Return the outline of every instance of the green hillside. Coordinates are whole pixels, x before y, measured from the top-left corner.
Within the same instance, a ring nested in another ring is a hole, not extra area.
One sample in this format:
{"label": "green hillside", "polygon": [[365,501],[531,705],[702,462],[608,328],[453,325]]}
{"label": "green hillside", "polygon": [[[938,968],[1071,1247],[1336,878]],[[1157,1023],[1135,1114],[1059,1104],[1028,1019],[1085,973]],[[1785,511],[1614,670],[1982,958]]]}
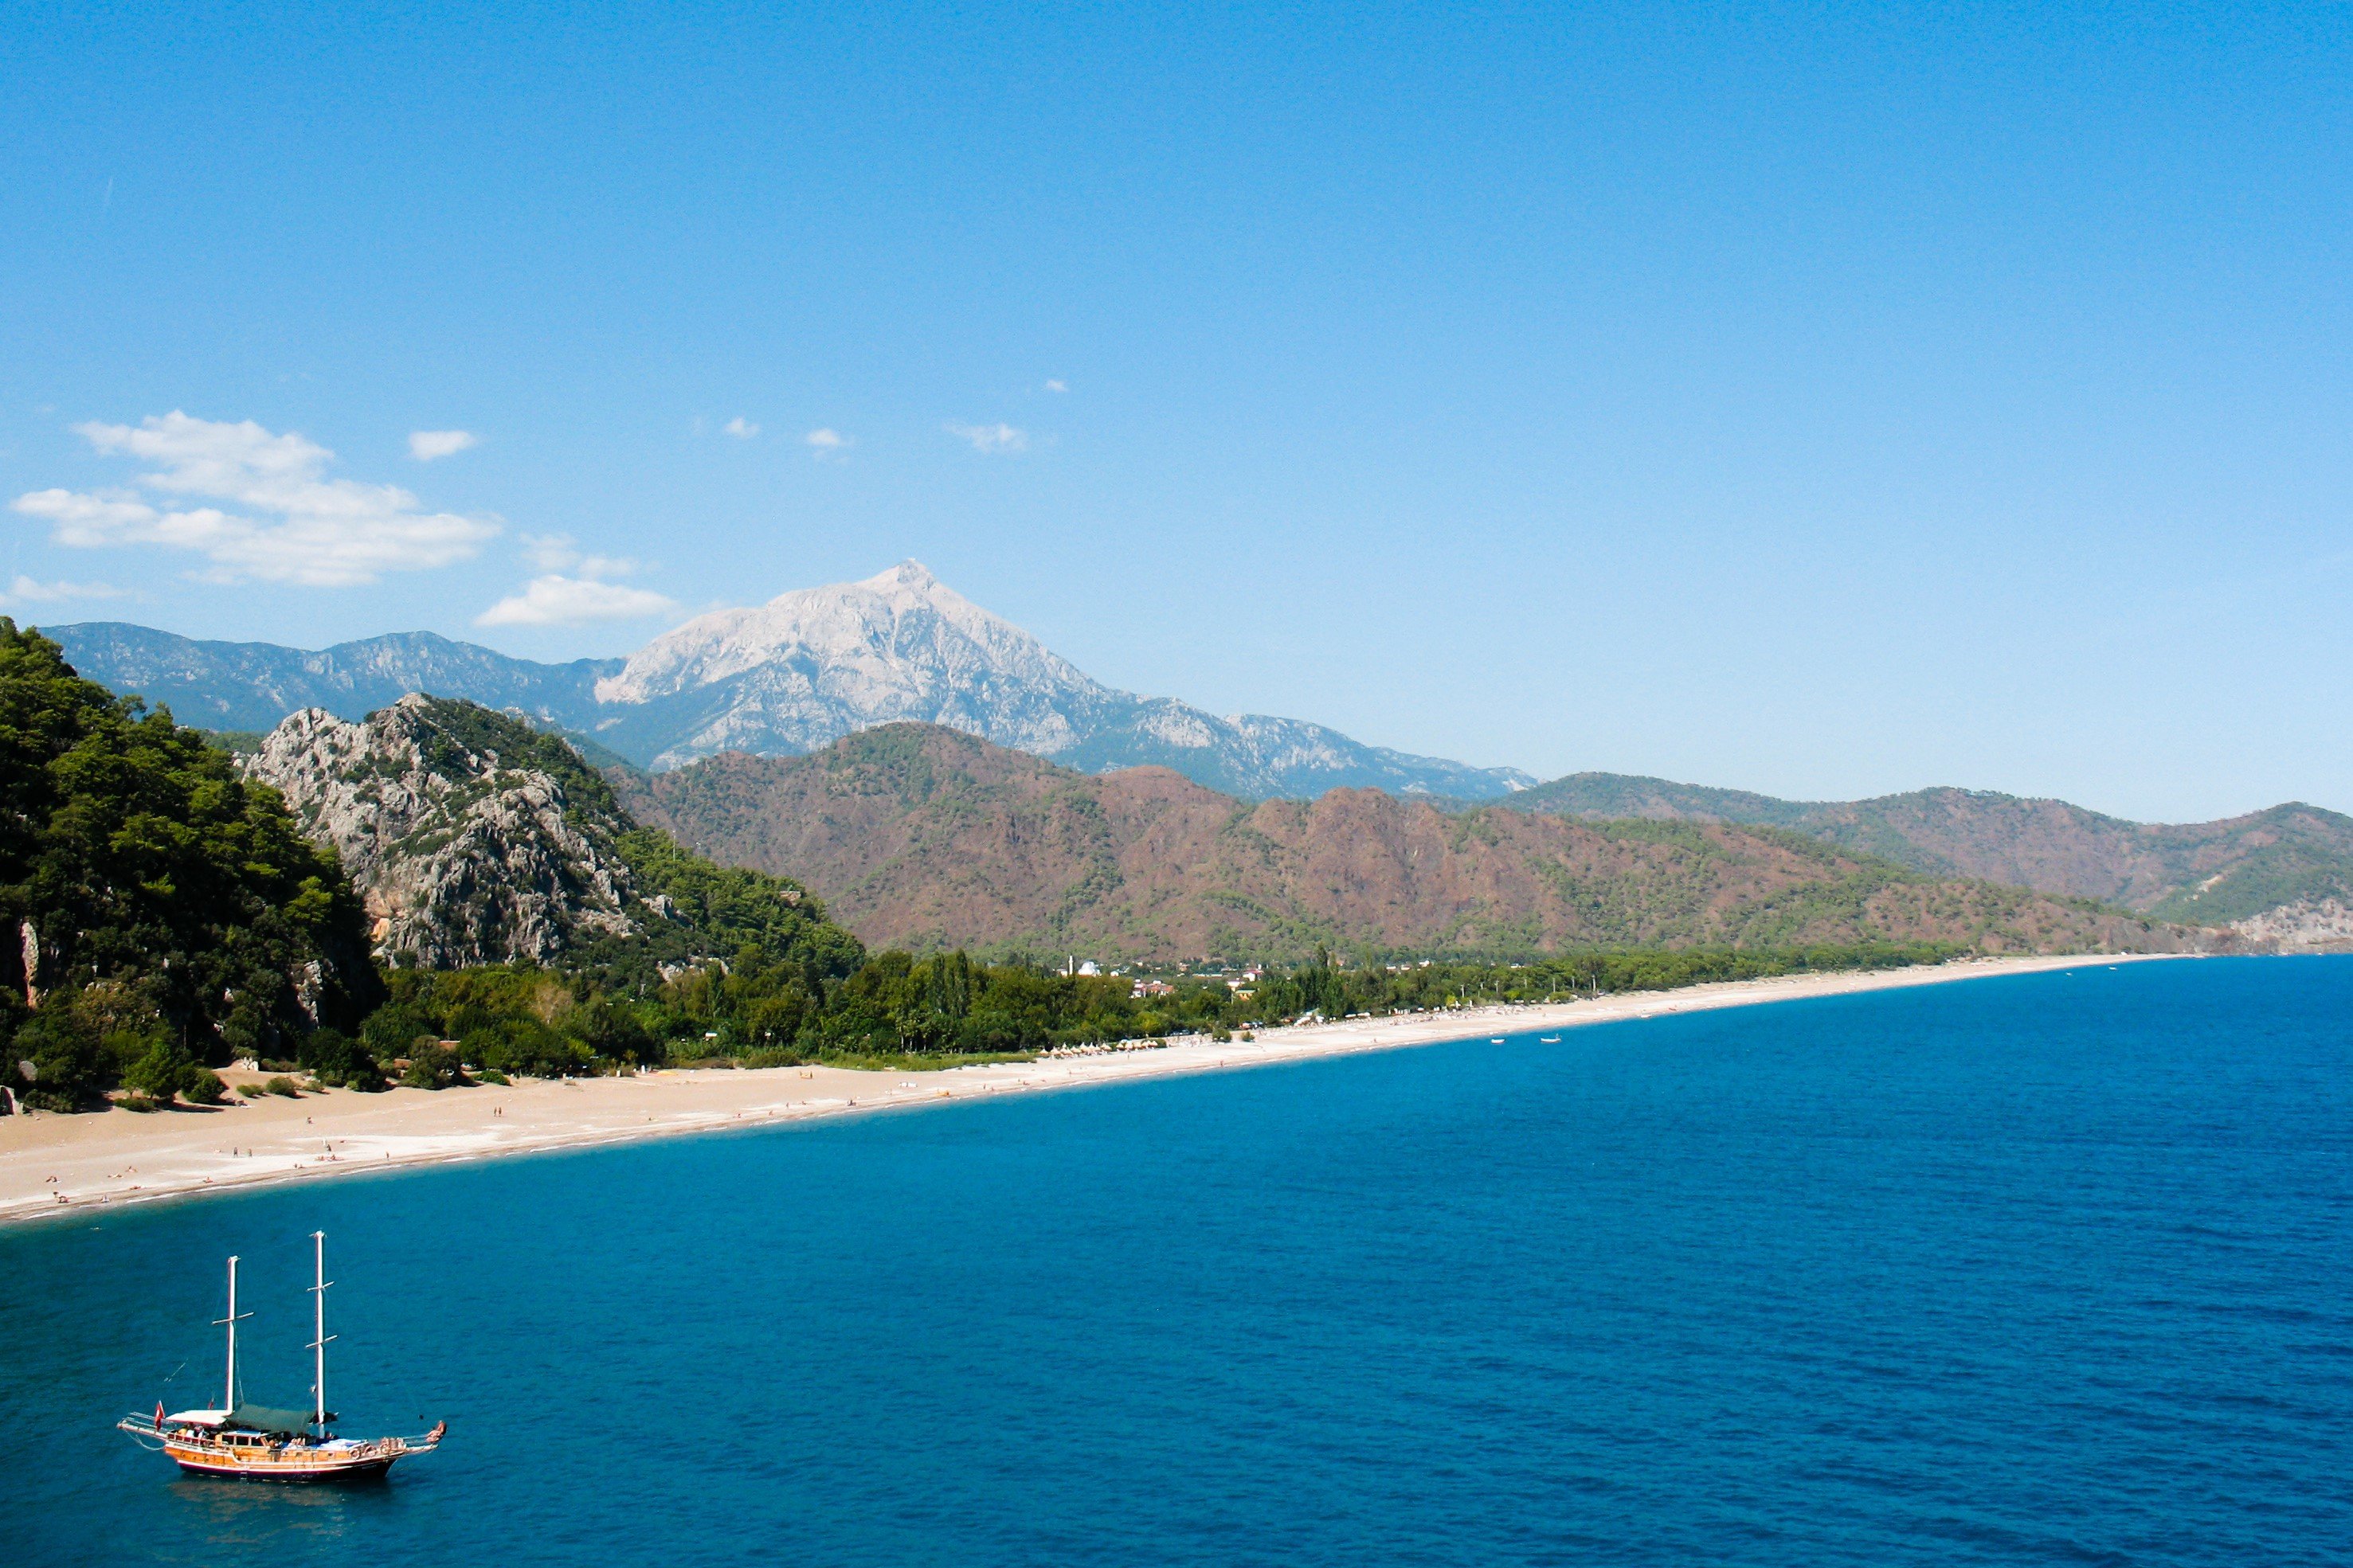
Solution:
{"label": "green hillside", "polygon": [[34,1103],[66,1108],[156,1056],[188,1069],[248,1051],[273,1051],[322,1025],[347,1026],[375,1004],[381,990],[368,958],[362,912],[333,856],[304,840],[271,790],[241,782],[228,755],[194,731],[77,677],[54,643],[0,616],[0,1026],[11,1030],[19,1095]]}

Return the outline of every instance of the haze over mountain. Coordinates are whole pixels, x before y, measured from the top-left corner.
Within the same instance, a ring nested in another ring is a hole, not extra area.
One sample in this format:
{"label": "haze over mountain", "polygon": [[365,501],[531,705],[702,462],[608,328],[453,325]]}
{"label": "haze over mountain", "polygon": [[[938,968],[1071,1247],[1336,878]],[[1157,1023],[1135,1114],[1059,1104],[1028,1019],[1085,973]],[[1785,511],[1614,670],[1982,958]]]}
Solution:
{"label": "haze over mountain", "polygon": [[2213,938],[2016,889],[1920,873],[1795,835],[1714,823],[1594,823],[1488,806],[1458,813],[1372,790],[1333,790],[1314,802],[1238,800],[1156,767],[1088,776],[940,726],[902,724],[865,731],[803,758],[765,759],[731,752],[661,774],[609,774],[630,812],[721,863],[792,873],[826,899],[835,917],[870,943],[991,948],[1161,960],[1298,956],[1317,944],[1391,952],[1517,956],[1588,945],[1927,941],[1973,944],[1983,950],[2178,949]]}
{"label": "haze over mountain", "polygon": [[701,616],[624,659],[543,665],[420,632],[373,638],[311,652],[263,644],[204,643],[118,622],[49,627],[79,670],[115,689],[168,705],[185,721],[229,730],[268,730],[289,713],[312,706],[353,721],[414,690],[473,700],[585,735],[638,764],[664,770],[731,748],[765,755],[798,755],[871,725],[910,720],[943,724],[1092,772],[1158,763],[1211,787],[1254,797],[1310,796],[1342,784],[1478,799],[1500,796],[1535,782],[1514,768],[1479,768],[1364,744],[1314,722],[1256,715],[1219,717],[1171,700],[1143,698],[1096,683],[1024,630],[968,602],[911,560],[863,582],[790,592],[763,605]]}
{"label": "haze over mountain", "polygon": [[1596,820],[1716,821],[1793,829],[1848,848],[1883,856],[1929,875],[1971,877],[2120,905],[2158,920],[2234,926],[2252,938],[2309,946],[2353,942],[2353,817],[2296,802],[2203,825],[2135,824],[2057,800],[2021,798],[1994,792],[1939,788],[1852,802],[1791,802],[1757,794],[1610,773],[1579,773],[1545,784],[1511,798],[1513,808]]}

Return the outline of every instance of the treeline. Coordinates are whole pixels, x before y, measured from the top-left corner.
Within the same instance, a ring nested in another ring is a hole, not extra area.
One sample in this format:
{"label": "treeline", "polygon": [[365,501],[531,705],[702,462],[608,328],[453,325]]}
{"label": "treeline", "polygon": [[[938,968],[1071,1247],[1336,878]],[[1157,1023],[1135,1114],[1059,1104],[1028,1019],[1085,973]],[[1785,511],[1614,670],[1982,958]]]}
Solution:
{"label": "treeline", "polygon": [[693,1062],[755,1067],[820,1061],[916,1066],[1192,1033],[1218,1036],[1315,1016],[1374,1016],[1500,1002],[1539,1002],[1812,971],[1870,969],[1942,962],[1961,951],[1934,944],[1873,944],[1775,949],[1590,952],[1518,965],[1449,963],[1348,965],[1327,955],[1238,986],[1218,977],[1176,975],[1144,995],[1129,976],[1072,976],[1026,964],[980,964],[960,952],[918,958],[897,951],[873,955],[840,979],[748,945],[728,961],[706,963],[635,995],[599,972],[540,970],[395,971],[385,976],[390,997],[353,1038],[323,1029],[302,1042],[299,1058],[269,1066],[301,1067],[326,1081],[379,1088],[389,1075],[416,1087],[447,1087],[474,1074],[557,1076]]}

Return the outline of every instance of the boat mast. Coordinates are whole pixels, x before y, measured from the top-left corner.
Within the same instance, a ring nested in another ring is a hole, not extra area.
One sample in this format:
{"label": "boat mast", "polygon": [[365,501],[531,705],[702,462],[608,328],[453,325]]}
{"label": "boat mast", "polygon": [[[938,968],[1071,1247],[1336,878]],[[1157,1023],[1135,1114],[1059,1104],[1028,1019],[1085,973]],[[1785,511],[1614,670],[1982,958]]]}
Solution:
{"label": "boat mast", "polygon": [[237,1273],[238,1258],[233,1254],[227,1260],[227,1317],[216,1322],[227,1326],[227,1363],[223,1408],[234,1411],[237,1403],[236,1367],[237,1345],[237,1323],[248,1314],[240,1315],[237,1310]]}
{"label": "boat mast", "polygon": [[323,1278],[323,1232],[314,1232],[314,1285],[311,1289],[314,1296],[314,1340],[309,1348],[313,1349],[315,1357],[314,1387],[316,1423],[323,1433],[328,1417],[324,1391],[324,1346],[332,1337],[324,1332],[323,1314],[324,1294],[331,1283]]}

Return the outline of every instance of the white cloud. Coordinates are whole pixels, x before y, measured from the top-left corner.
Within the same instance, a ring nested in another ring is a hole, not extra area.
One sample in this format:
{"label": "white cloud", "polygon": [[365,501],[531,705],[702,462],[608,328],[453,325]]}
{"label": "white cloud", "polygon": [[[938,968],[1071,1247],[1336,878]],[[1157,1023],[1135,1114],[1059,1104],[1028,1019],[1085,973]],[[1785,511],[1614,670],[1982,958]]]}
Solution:
{"label": "white cloud", "polygon": [[1044,384],[1044,390],[1055,393],[1067,393],[1068,389],[1067,384],[1062,379],[1056,378],[1048,380]]}
{"label": "white cloud", "polygon": [[983,453],[1018,452],[1028,448],[1029,437],[1026,432],[1003,423],[988,426],[968,426],[951,423],[944,427],[948,432],[971,444],[975,450]]}
{"label": "white cloud", "polygon": [[125,596],[125,591],[102,583],[79,584],[65,581],[44,584],[19,573],[0,598],[34,603],[47,603],[74,600],[106,599]]}
{"label": "white cloud", "polygon": [[749,421],[739,416],[730,420],[723,428],[724,433],[739,439],[748,439],[757,436],[761,427],[757,423]]}
{"label": "white cloud", "polygon": [[[385,572],[436,569],[470,557],[500,527],[494,520],[420,511],[416,496],[400,488],[322,478],[334,453],[296,434],[275,435],[255,422],[212,422],[176,412],[130,426],[90,422],[74,427],[102,455],[132,457],[157,465],[129,487],[82,493],[57,488],[26,493],[11,504],[18,513],[48,521],[56,542],[79,549],[144,545],[196,552],[210,563],[202,575],[220,583],[254,579],[323,587],[368,584]],[[222,502],[227,506],[153,504],[141,492]]]}
{"label": "white cloud", "polygon": [[533,579],[521,593],[503,598],[476,618],[475,624],[481,626],[566,625],[596,620],[637,618],[674,611],[678,606],[671,599],[654,592],[592,579],[550,574]]}
{"label": "white cloud", "polygon": [[451,456],[478,445],[478,437],[464,430],[413,431],[407,440],[412,457],[418,461],[430,461]]}
{"label": "white cloud", "polygon": [[803,438],[806,445],[812,449],[812,455],[821,460],[845,458],[847,448],[855,444],[850,438],[829,427],[821,427],[808,432]]}

